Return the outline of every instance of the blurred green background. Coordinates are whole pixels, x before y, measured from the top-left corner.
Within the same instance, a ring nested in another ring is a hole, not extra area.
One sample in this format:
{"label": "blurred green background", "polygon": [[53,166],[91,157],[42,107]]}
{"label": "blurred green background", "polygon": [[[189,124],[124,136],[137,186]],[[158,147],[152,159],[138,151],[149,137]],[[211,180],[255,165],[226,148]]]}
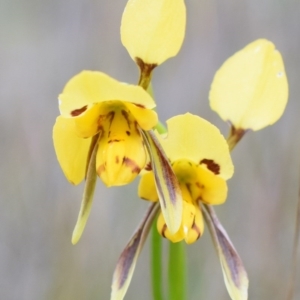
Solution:
{"label": "blurred green background", "polygon": [[[58,114],[57,97],[68,80],[83,69],[100,70],[122,81],[137,83],[138,71],[120,41],[119,31],[121,16],[127,0],[26,0],[0,0],[0,172],[0,300],[80,300],[109,299],[112,274],[119,255],[146,210],[148,203],[138,200],[136,190],[137,180],[130,186],[107,189],[99,180],[91,216],[81,241],[74,247],[71,243],[71,235],[78,215],[83,186],[73,187],[65,179],[56,159],[52,142],[52,127]],[[178,56],[168,61],[154,71],[153,83],[161,121],[175,115],[190,111],[216,124],[226,136],[229,129],[209,107],[208,94],[213,75],[225,59],[255,39],[264,38],[272,40],[280,51],[284,59],[290,87],[289,103],[283,117],[273,126],[255,133],[249,132],[233,152],[235,173],[229,184],[229,196],[226,204],[216,208],[219,217],[244,261],[250,280],[249,299],[272,300],[285,299],[289,281],[296,209],[299,188],[300,126],[300,2],[296,0],[186,0],[188,19],[185,41]],[[188,248],[188,270],[189,299],[229,299],[224,285],[220,266],[207,229],[202,239]],[[126,299],[151,299],[149,264],[149,246],[147,242],[140,258]],[[299,279],[294,299],[300,299]]]}

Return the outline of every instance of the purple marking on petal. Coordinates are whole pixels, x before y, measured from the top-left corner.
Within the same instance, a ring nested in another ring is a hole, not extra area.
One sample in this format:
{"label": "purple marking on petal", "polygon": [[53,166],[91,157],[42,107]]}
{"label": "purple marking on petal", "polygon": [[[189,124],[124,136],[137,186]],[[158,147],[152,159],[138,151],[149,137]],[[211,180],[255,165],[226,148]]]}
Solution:
{"label": "purple marking on petal", "polygon": [[113,280],[113,287],[115,283],[118,290],[122,289],[127,280],[131,280],[131,276],[129,279],[130,272],[135,266],[135,260],[139,254],[142,248],[150,229],[152,223],[159,209],[159,203],[153,203],[149,208],[144,218],[138,228],[129,241],[120,256],[114,273]]}
{"label": "purple marking on petal", "polygon": [[[152,131],[148,131],[147,133],[151,139],[152,140],[152,144],[154,145],[157,156],[158,156],[163,173],[163,177],[166,179],[165,182],[167,184],[171,202],[174,204],[176,203],[176,185],[174,181],[175,180],[177,180],[175,175],[169,162],[166,156],[155,135]],[[152,161],[151,165],[155,176],[157,187],[160,191],[162,190],[161,183],[158,177],[156,170],[156,166],[155,166]],[[166,207],[166,203],[164,198],[162,198],[164,207]],[[146,134],[143,136],[146,136],[149,143],[150,145],[149,139]]]}
{"label": "purple marking on petal", "polygon": [[119,290],[123,285],[126,280],[131,266],[135,256],[135,254],[140,243],[141,237],[141,235],[143,228],[140,228],[135,234],[131,240],[129,245],[125,248],[118,262],[118,268],[121,268],[122,272],[121,271],[121,276],[119,280],[118,284]]}
{"label": "purple marking on petal", "polygon": [[230,272],[231,277],[236,287],[240,288],[242,284],[241,279],[243,277],[247,278],[247,274],[240,257],[238,253],[232,243],[227,233],[218,219],[215,213],[213,208],[209,205],[203,205],[205,209],[203,211],[209,228],[217,250],[219,256],[223,254],[226,260],[226,264],[228,265]]}

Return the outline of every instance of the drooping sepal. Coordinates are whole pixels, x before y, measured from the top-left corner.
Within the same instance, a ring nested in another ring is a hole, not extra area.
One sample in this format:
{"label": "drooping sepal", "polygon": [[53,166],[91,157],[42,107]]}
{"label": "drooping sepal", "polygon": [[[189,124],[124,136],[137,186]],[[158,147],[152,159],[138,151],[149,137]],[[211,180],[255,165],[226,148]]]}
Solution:
{"label": "drooping sepal", "polygon": [[232,300],[248,300],[248,283],[249,283],[247,274],[241,259],[235,248],[232,243],[227,233],[219,221],[213,209],[210,205],[203,205],[203,210],[205,219],[209,228],[216,250],[219,257],[222,269],[225,284],[228,292]]}
{"label": "drooping sepal", "polygon": [[91,145],[91,155],[88,164],[86,175],[86,179],[84,191],[80,211],[78,217],[77,222],[73,231],[72,240],[72,244],[76,244],[80,239],[86,225],[90,212],[93,201],[94,192],[95,190],[97,177],[96,168],[96,156],[98,148],[98,144],[101,134],[100,132],[98,135],[94,136]]}
{"label": "drooping sepal", "polygon": [[112,286],[111,296],[110,300],[122,300],[126,293],[132,278],[138,257],[141,251],[150,229],[153,221],[158,211],[159,207],[159,203],[153,203],[148,210],[143,220],[127,244],[125,248],[121,254],[118,260],[117,265],[114,272]]}
{"label": "drooping sepal", "polygon": [[178,181],[174,172],[164,151],[160,145],[158,141],[156,136],[153,131],[141,131],[144,137],[145,142],[150,156],[152,169],[154,173],[155,183],[162,212],[163,215],[169,230],[173,234],[177,232],[181,224],[182,218],[182,197],[180,187]]}

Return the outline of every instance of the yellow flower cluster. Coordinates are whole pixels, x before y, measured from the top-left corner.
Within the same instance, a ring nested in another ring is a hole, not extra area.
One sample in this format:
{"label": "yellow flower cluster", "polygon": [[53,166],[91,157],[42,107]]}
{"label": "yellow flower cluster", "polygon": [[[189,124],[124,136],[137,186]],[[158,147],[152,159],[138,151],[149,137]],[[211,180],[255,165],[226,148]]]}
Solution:
{"label": "yellow flower cluster", "polygon": [[[124,185],[131,182],[141,173],[138,191],[140,198],[159,203],[159,209],[151,208],[147,220],[154,219],[155,214],[159,213],[157,227],[160,234],[173,242],[184,241],[189,244],[194,242],[202,235],[204,228],[203,207],[207,206],[210,213],[210,206],[224,203],[227,196],[227,181],[233,174],[233,166],[230,155],[230,151],[248,130],[258,130],[277,121],[282,115],[286,105],[288,96],[288,85],[281,55],[271,42],[263,39],[255,41],[229,58],[216,73],[211,88],[209,96],[211,108],[218,113],[223,120],[231,123],[231,133],[227,141],[215,126],[198,116],[188,113],[174,117],[167,121],[168,128],[163,135],[154,129],[158,126],[158,116],[154,109],[156,104],[147,91],[149,86],[154,68],[179,52],[185,35],[186,11],[184,0],[129,0],[124,11],[121,24],[121,39],[129,54],[141,70],[138,85],[124,84],[101,72],[91,71],[83,71],[69,80],[59,98],[60,115],[57,119],[53,131],[54,145],[58,160],[67,179],[75,185],[87,179],[81,208],[72,241],[76,243],[81,235],[88,217],[93,197],[97,174],[107,187]],[[114,276],[112,299],[123,299],[130,281],[138,254],[143,243],[142,234],[146,220],[137,234],[129,245],[127,253],[129,261],[125,265],[122,256],[120,265]],[[231,279],[226,266],[222,266],[226,279],[227,288],[232,299],[247,299],[247,278],[245,274],[243,288]],[[215,220],[211,214],[211,223]]]}

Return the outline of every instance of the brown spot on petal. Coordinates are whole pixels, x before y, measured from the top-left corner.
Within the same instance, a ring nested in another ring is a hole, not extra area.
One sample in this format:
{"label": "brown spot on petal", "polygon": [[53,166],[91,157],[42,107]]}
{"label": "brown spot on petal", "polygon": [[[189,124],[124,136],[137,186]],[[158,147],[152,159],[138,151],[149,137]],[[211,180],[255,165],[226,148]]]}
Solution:
{"label": "brown spot on petal", "polygon": [[162,229],[160,233],[164,238],[166,238],[165,233],[166,229],[167,231],[167,226],[165,223],[163,227],[162,228]]}
{"label": "brown spot on petal", "polygon": [[113,140],[109,140],[108,143],[112,143],[117,142],[124,141],[124,139],[111,139]]}
{"label": "brown spot on petal", "polygon": [[107,116],[106,117],[106,113],[105,115],[99,115],[98,118],[98,122],[99,126],[102,126],[105,121]]}
{"label": "brown spot on petal", "polygon": [[199,229],[195,224],[192,228],[195,232],[196,230],[197,236],[196,240],[198,240],[200,238],[201,234],[201,233]]}
{"label": "brown spot on petal", "polygon": [[76,109],[71,112],[71,116],[75,117],[80,115],[81,114],[86,111],[88,106],[87,105],[85,106],[81,107],[83,108]]}
{"label": "brown spot on petal", "polygon": [[122,163],[131,169],[132,173],[136,173],[139,174],[141,170],[139,166],[137,165],[135,161],[127,157],[124,157]]}
{"label": "brown spot on petal", "polygon": [[116,164],[119,164],[120,160],[119,161],[119,156],[116,156],[115,159]]}
{"label": "brown spot on petal", "polygon": [[203,200],[201,194],[196,200],[196,202],[204,201]]}
{"label": "brown spot on petal", "polygon": [[186,186],[191,196],[191,184],[190,183],[186,183]]}
{"label": "brown spot on petal", "polygon": [[126,120],[128,127],[130,130],[131,123],[128,112],[124,110],[121,111],[121,112],[123,116]]}
{"label": "brown spot on petal", "polygon": [[130,136],[131,135],[130,131],[126,131],[127,136]]}
{"label": "brown spot on petal", "polygon": [[208,159],[204,159],[200,161],[200,164],[205,164],[209,170],[213,172],[214,174],[218,175],[220,172],[220,167],[216,162],[215,164],[214,160]]}
{"label": "brown spot on petal", "polygon": [[140,199],[148,201],[147,204],[149,201],[149,199],[145,198],[140,196]]}
{"label": "brown spot on petal", "polygon": [[145,108],[145,106],[141,104],[132,103],[134,104],[134,105],[141,108]]}
{"label": "brown spot on petal", "polygon": [[135,120],[134,125],[135,129],[137,134],[140,136],[141,134],[140,133],[140,129],[139,125]]}
{"label": "brown spot on petal", "polygon": [[101,132],[99,131],[103,132],[103,126],[100,124],[98,124],[97,127],[98,132]]}
{"label": "brown spot on petal", "polygon": [[195,219],[194,222],[192,226],[192,228],[197,234],[197,239],[195,240],[198,240],[200,238],[201,234],[201,232],[197,225],[195,223]]}
{"label": "brown spot on petal", "polygon": [[198,182],[196,182],[195,185],[200,189],[204,189],[205,186],[202,184]]}
{"label": "brown spot on petal", "polygon": [[104,164],[103,164],[99,166],[97,170],[98,175],[100,176],[102,172],[105,172],[106,168]]}
{"label": "brown spot on petal", "polygon": [[151,162],[148,162],[146,166],[145,165],[145,170],[150,171],[152,170],[152,167]]}
{"label": "brown spot on petal", "polygon": [[111,111],[111,112],[107,114],[107,118],[109,119],[109,124],[110,122],[109,128],[110,128],[112,123],[115,116],[115,112],[113,111]]}

